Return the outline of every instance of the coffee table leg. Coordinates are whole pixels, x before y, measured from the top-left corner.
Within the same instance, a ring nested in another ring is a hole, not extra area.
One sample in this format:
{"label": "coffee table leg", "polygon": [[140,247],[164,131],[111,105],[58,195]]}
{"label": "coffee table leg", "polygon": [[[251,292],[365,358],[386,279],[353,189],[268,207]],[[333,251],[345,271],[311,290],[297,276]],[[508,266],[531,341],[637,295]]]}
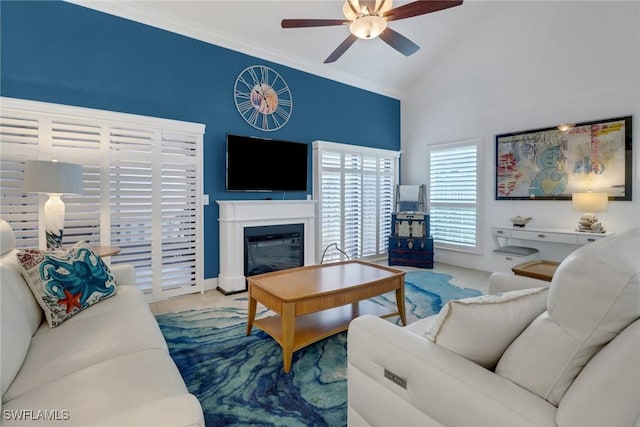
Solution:
{"label": "coffee table leg", "polygon": [[256,310],[257,306],[257,301],[249,295],[248,304],[248,316],[247,327],[246,336],[250,335],[252,328],[253,323],[255,319]]}
{"label": "coffee table leg", "polygon": [[407,324],[405,308],[405,307],[405,306],[404,283],[400,288],[396,289],[396,299],[398,311],[399,314],[403,325],[406,326]]}
{"label": "coffee table leg", "polygon": [[282,341],[283,361],[283,369],[285,373],[289,373],[291,368],[295,333],[295,303],[283,303],[281,319],[282,323],[282,335],[283,343]]}

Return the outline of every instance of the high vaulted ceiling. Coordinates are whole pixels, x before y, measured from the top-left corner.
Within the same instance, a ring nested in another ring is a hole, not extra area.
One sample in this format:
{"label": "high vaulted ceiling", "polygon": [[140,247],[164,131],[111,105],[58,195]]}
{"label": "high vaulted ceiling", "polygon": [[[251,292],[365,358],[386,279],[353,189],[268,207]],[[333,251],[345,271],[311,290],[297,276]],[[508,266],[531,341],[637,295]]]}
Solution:
{"label": "high vaulted ceiling", "polygon": [[[501,2],[466,1],[460,6],[421,16],[390,22],[389,26],[422,47],[413,56],[405,57],[379,39],[359,40],[335,63],[323,64],[324,59],[350,34],[348,25],[340,26],[294,29],[282,29],[279,24],[283,18],[343,19],[341,0],[314,1],[310,0],[236,0],[232,1],[214,0],[140,0],[124,1],[102,0],[68,0],[77,4],[178,33],[359,87],[401,99],[415,87],[416,79],[455,48],[457,43],[464,37],[473,37],[473,28],[482,23]],[[410,2],[395,0],[394,7]]]}

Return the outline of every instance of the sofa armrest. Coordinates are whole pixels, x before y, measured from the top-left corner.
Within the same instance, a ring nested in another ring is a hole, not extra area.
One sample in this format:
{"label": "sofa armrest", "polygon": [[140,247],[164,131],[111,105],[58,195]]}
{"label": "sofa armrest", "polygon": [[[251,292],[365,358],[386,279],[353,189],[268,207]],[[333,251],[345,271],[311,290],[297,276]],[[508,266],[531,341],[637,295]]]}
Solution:
{"label": "sofa armrest", "polygon": [[[390,425],[402,423],[429,425],[460,425],[525,426],[555,425],[556,408],[541,398],[465,358],[390,322],[373,316],[361,316],[350,323],[348,334],[348,391],[349,413],[356,413],[371,425]],[[384,376],[386,370],[407,383],[405,388]]]}
{"label": "sofa armrest", "polygon": [[544,287],[548,287],[550,283],[546,281],[536,279],[504,272],[496,272],[491,274],[489,281],[489,285],[488,294],[492,295],[505,292],[534,288]]}
{"label": "sofa armrest", "polygon": [[109,267],[111,272],[113,275],[118,286],[135,286],[136,282],[135,277],[135,267],[131,264],[114,264]]}

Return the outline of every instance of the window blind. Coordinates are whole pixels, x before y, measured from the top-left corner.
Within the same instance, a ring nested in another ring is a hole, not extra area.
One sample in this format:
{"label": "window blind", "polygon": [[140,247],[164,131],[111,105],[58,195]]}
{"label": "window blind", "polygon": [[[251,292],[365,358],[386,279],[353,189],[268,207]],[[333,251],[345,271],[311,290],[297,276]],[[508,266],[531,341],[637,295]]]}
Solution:
{"label": "window blind", "polygon": [[19,247],[44,247],[44,226],[38,221],[46,195],[24,194],[22,190],[22,177],[25,161],[30,159],[55,160],[83,164],[83,195],[63,195],[66,208],[63,244],[69,245],[83,239],[94,245],[119,246],[121,253],[111,258],[112,263],[129,263],[135,265],[136,283],[153,300],[203,290],[201,197],[202,189],[202,145],[203,125],[149,117],[7,98],[3,98],[0,113],[0,140],[2,149],[0,153],[0,214],[16,232]]}
{"label": "window blind", "polygon": [[[317,141],[313,143],[314,157],[314,198],[320,201],[319,208],[319,246],[317,254],[324,255],[324,262],[338,261],[347,258],[339,250],[343,251],[352,259],[380,257],[387,252],[393,202],[393,193],[397,179],[397,166],[399,153],[393,151],[326,142]],[[329,248],[332,244],[337,245],[340,250]]]}
{"label": "window blind", "polygon": [[478,238],[478,144],[475,140],[450,144],[435,144],[429,148],[429,208],[431,233],[434,237],[437,246],[445,248],[464,250],[474,252],[479,248]]}

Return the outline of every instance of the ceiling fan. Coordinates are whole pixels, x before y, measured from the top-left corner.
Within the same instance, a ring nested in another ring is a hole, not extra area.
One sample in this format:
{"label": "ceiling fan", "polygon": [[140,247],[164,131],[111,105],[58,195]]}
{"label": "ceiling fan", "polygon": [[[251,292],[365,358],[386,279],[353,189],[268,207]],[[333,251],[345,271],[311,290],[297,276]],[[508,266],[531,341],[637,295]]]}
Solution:
{"label": "ceiling fan", "polygon": [[415,1],[398,7],[393,8],[393,0],[347,0],[343,6],[343,13],[346,19],[283,19],[281,23],[282,28],[293,28],[349,25],[351,34],[331,53],[324,63],[334,62],[343,55],[350,46],[358,39],[371,39],[379,37],[393,48],[406,56],[413,55],[420,47],[407,38],[387,26],[387,22],[426,14],[461,5],[464,1],[432,0]]}

